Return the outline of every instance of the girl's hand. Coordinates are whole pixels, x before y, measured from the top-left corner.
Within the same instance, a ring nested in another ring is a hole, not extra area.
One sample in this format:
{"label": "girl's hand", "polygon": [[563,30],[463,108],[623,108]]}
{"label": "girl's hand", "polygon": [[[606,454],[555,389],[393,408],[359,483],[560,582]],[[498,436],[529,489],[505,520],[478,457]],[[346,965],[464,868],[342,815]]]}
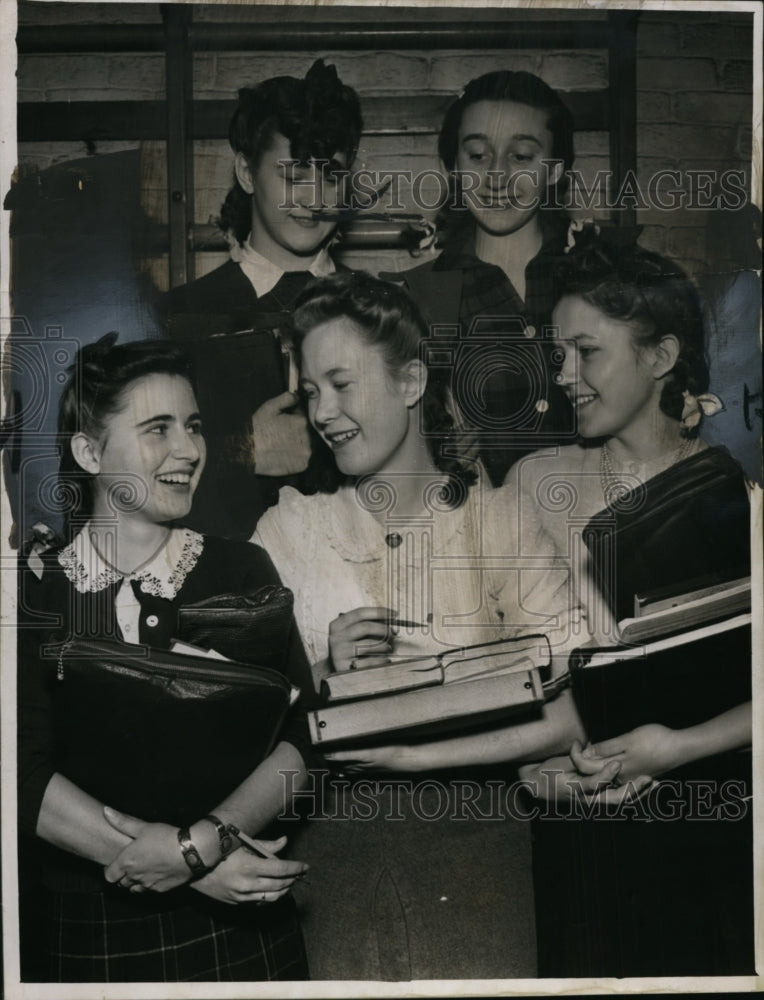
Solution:
{"label": "girl's hand", "polygon": [[396,611],[385,607],[360,607],[346,613],[342,613],[330,623],[328,639],[331,660],[335,671],[347,670],[355,666],[362,667],[372,665],[369,658],[373,657],[376,663],[384,662],[385,656],[393,651],[391,627],[395,623]]}
{"label": "girl's hand", "polygon": [[682,730],[674,730],[659,724],[648,724],[637,728],[621,736],[603,741],[592,747],[598,755],[606,757],[616,755],[621,763],[621,775],[623,781],[642,774],[660,775],[679,766],[685,762],[682,754]]}
{"label": "girl's hand", "polygon": [[527,764],[519,768],[519,776],[534,797],[548,801],[565,802],[578,800],[589,801],[597,798],[609,805],[640,798],[656,784],[646,773],[622,784],[620,775],[622,766],[619,758],[596,757],[591,748],[583,750],[579,741],[574,741],[570,756],[553,757],[541,763]]}
{"label": "girl's hand", "polygon": [[[308,866],[302,862],[277,858],[263,858],[250,851],[245,845],[233,852],[212,871],[192,884],[192,888],[218,901],[232,905],[250,902],[261,904],[274,902],[289,892],[296,879],[308,871]],[[284,848],[287,839],[283,837],[275,841],[260,841],[272,853],[276,853]]]}
{"label": "girl's hand", "polygon": [[390,746],[365,748],[346,751],[338,751],[324,754],[325,758],[337,766],[343,772],[353,773],[362,772],[408,771],[417,770],[412,748],[401,745]]}
{"label": "girl's hand", "polygon": [[572,741],[570,752],[570,759],[580,775],[592,775],[601,772],[606,764],[613,762],[622,763],[618,754],[608,757],[600,754],[595,746],[588,742],[584,747],[578,739]]}
{"label": "girl's hand", "polygon": [[166,892],[187,882],[192,874],[183,857],[177,837],[177,828],[163,823],[149,823],[104,806],[104,816],[111,826],[133,839],[105,869],[105,879],[112,884],[118,882],[132,892],[147,891]]}
{"label": "girl's hand", "polygon": [[306,417],[301,410],[296,410],[299,400],[295,393],[286,392],[264,402],[252,416],[251,426],[254,449],[255,470],[260,475],[279,477],[302,472],[307,468],[311,453],[311,444]]}

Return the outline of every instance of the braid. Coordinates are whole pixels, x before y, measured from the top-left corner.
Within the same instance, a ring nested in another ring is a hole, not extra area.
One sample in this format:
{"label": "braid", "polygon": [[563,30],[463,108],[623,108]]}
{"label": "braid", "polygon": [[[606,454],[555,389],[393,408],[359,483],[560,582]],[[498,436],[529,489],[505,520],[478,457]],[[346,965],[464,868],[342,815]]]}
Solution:
{"label": "braid", "polygon": [[469,487],[475,484],[478,477],[476,471],[456,458],[448,455],[449,447],[456,443],[456,435],[453,416],[451,411],[448,385],[431,371],[428,378],[428,384],[423,397],[423,425],[428,437],[428,446],[434,463],[439,470],[448,476],[449,481],[445,492],[451,501],[448,506],[459,506],[466,498]]}
{"label": "braid", "polygon": [[251,196],[240,186],[238,179],[234,174],[233,186],[229,191],[221,208],[218,223],[221,230],[227,234],[231,234],[238,244],[242,245],[247,238],[251,228],[252,218]]}

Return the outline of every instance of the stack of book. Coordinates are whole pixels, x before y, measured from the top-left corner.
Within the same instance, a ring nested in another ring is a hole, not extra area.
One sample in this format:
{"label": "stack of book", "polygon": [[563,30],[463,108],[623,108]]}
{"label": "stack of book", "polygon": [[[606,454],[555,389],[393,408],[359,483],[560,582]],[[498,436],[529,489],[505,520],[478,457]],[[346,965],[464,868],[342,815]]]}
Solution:
{"label": "stack of book", "polygon": [[618,622],[618,636],[621,644],[628,645],[690,631],[695,628],[720,623],[751,608],[751,582],[749,576],[730,581],[718,582],[692,587],[678,594],[667,589],[634,596],[634,616]]}
{"label": "stack of book", "polygon": [[581,649],[573,653],[570,664],[574,699],[588,735],[594,741],[618,735],[646,723],[658,723],[677,729],[698,724],[751,698],[751,595],[750,576],[725,582],[689,583],[682,593],[659,591],[634,597],[634,616],[618,622],[618,643],[614,646]]}
{"label": "stack of book", "polygon": [[549,669],[551,662],[550,644],[544,635],[534,635],[448,650],[438,655],[394,661],[380,666],[335,672],[322,682],[321,691],[325,706],[308,714],[312,743],[325,747],[346,744],[356,745],[386,739],[426,737],[440,732],[467,728],[515,713],[530,712],[539,709],[544,700],[542,672]]}
{"label": "stack of book", "polygon": [[[614,646],[584,648],[572,653],[569,665],[576,702],[589,735],[598,739],[640,724],[640,718],[676,726],[689,724],[707,710],[697,688],[714,699],[713,692],[722,686],[733,704],[745,699],[746,683],[750,691],[750,577],[726,582],[690,582],[682,593],[659,591],[634,597],[634,616],[620,621]],[[449,650],[437,655],[402,659],[377,666],[336,672],[322,682],[323,707],[308,713],[312,743],[325,748],[367,744],[385,740],[430,738],[441,732],[464,730],[519,715],[539,714],[544,701],[560,684],[549,679],[553,657],[546,636],[538,634]],[[716,677],[732,659],[739,684],[716,684]]]}

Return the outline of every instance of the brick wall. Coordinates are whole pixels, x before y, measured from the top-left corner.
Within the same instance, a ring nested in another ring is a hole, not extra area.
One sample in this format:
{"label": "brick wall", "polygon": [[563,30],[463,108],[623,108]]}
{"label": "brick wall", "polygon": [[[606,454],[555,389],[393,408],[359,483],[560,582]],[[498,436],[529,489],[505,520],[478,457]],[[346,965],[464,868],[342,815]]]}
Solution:
{"label": "brick wall", "polygon": [[[638,28],[638,182],[644,191],[659,171],[678,171],[678,181],[667,174],[657,190],[663,200],[684,198],[683,206],[667,212],[651,203],[638,211],[638,221],[645,226],[642,243],[673,256],[695,273],[707,268],[714,252],[706,246],[706,227],[710,214],[706,192],[722,193],[732,171],[744,171],[743,188],[750,189],[752,53],[750,15],[731,15],[720,11],[672,12],[642,12]],[[602,50],[540,51],[447,51],[279,53],[200,53],[194,58],[195,94],[198,99],[231,98],[238,87],[280,73],[302,74],[319,54],[337,66],[340,76],[364,97],[393,95],[456,94],[471,77],[498,68],[527,69],[562,91],[597,90],[607,85],[607,54]],[[18,93],[21,101],[160,99],[164,96],[164,66],[161,54],[27,55],[19,60]],[[160,22],[159,5],[24,3],[19,6],[20,24]],[[358,163],[370,169],[436,169],[436,135],[425,135],[364,137]],[[195,217],[203,223],[216,215],[231,179],[231,155],[226,142],[206,141],[195,144]],[[143,143],[143,208],[157,221],[166,220],[164,143]],[[576,165],[588,187],[608,164],[608,137],[602,132],[578,132]],[[84,143],[37,143],[19,146],[20,167],[32,170],[88,154]],[[406,253],[365,251],[347,255],[347,263],[372,270],[404,268],[412,264]],[[238,5],[234,7],[199,6],[194,13],[197,20],[239,20],[257,16],[257,9]],[[285,9],[287,21],[313,18],[342,19],[342,8],[293,7]],[[198,275],[225,259],[219,254],[199,254],[196,261]],[[150,266],[157,284],[167,284],[166,260],[159,257]],[[535,10],[508,12],[514,17],[560,17],[559,12]],[[492,18],[494,12],[449,11],[449,17]],[[97,143],[95,156],[134,144]],[[395,18],[422,16],[418,11],[400,11]],[[596,12],[575,12],[575,17],[600,18]],[[410,191],[401,187],[404,204],[410,204]],[[695,176],[694,206],[691,171],[706,172]],[[380,18],[380,10],[370,9],[369,18]]]}
{"label": "brick wall", "polygon": [[[685,205],[669,212],[653,207],[639,213],[639,220],[645,227],[641,242],[657,251],[669,254],[697,273],[710,265],[732,263],[717,256],[716,248],[706,246],[706,228],[711,212],[702,189],[709,188],[712,197],[736,184],[729,171],[743,171],[745,189],[750,192],[753,53],[751,32],[745,21],[719,13],[689,12],[678,15],[672,11],[663,16],[653,12],[642,14],[639,21],[637,79],[639,96],[638,115],[639,179],[643,185],[659,170],[677,170],[683,179],[676,187],[684,193]],[[705,176],[719,179],[706,183]],[[690,171],[704,172],[693,176]]]}
{"label": "brick wall", "polygon": [[[302,75],[319,55],[336,67],[342,81],[355,88],[362,98],[410,95],[413,103],[420,94],[456,96],[469,79],[482,73],[508,68],[533,72],[560,88],[567,78],[566,90],[597,90],[607,86],[607,57],[603,52],[549,53],[495,50],[477,52],[471,51],[385,53],[307,52],[247,54],[224,53],[196,57],[194,67],[195,95],[200,99],[230,98],[244,84],[283,74]],[[438,169],[436,123],[432,134],[400,136],[365,135],[362,141],[355,166],[373,171],[404,170],[413,175]],[[226,140],[196,142],[195,147],[195,221],[208,222],[216,216],[231,183],[232,156]],[[608,134],[587,131],[577,133],[577,164],[588,186],[592,186],[597,171],[608,167]],[[356,251],[342,256],[347,265],[373,271],[405,269],[413,264],[408,252],[382,251]],[[154,190],[147,207],[153,217],[166,221],[163,144],[147,144],[143,154],[152,161],[150,169]],[[197,274],[204,273],[226,258],[223,254],[199,253],[196,260]],[[404,210],[416,210],[410,186],[404,179],[398,186]],[[429,204],[433,196],[434,184],[422,190]]]}

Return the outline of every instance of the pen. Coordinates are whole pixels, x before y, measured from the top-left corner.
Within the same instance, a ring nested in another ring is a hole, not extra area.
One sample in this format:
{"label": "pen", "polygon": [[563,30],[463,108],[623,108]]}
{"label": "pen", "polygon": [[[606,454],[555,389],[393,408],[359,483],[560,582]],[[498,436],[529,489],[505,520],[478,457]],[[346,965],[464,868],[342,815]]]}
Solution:
{"label": "pen", "polygon": [[[278,856],[269,851],[261,841],[252,838],[240,830],[235,824],[229,823],[227,827],[228,832],[241,841],[245,846],[258,855],[266,859],[273,860],[282,860]],[[306,884],[310,884],[305,877],[305,873],[301,873],[295,876]]]}
{"label": "pen", "polygon": [[390,620],[390,624],[393,626],[405,628],[427,628],[431,624],[432,616],[428,615],[425,623],[396,618]]}

